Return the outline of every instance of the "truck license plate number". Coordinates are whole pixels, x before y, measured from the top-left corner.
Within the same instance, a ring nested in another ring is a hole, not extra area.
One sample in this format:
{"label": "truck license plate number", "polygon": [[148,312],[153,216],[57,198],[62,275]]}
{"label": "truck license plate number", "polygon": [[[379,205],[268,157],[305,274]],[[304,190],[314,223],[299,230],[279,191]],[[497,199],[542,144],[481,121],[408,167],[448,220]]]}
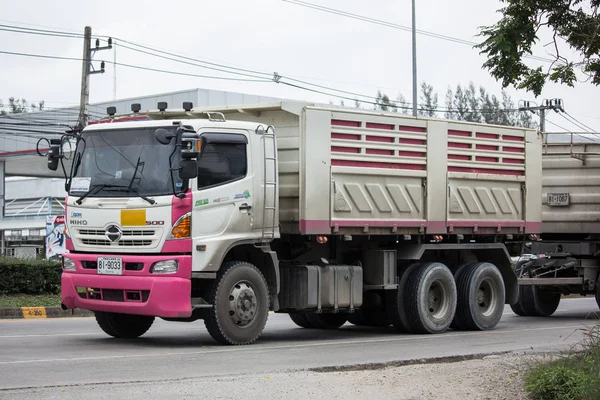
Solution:
{"label": "truck license plate number", "polygon": [[97,263],[97,274],[114,275],[122,275],[122,258],[104,257],[99,257]]}
{"label": "truck license plate number", "polygon": [[569,204],[570,196],[569,198],[569,193],[548,193],[548,201],[547,199],[548,206],[568,206]]}

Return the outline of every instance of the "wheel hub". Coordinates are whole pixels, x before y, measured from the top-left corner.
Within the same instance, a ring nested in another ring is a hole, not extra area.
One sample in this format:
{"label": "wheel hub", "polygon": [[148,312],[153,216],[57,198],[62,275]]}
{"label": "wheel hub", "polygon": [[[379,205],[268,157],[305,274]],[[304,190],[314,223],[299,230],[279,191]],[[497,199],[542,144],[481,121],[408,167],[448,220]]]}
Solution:
{"label": "wheel hub", "polygon": [[481,312],[484,316],[488,316],[492,314],[496,306],[496,295],[493,282],[489,278],[485,278],[481,283],[478,288],[476,298],[477,304]]}
{"label": "wheel hub", "polygon": [[431,284],[429,289],[427,298],[428,304],[428,311],[432,317],[437,319],[442,318],[447,311],[448,306],[448,299],[445,287],[442,283],[436,281]]}
{"label": "wheel hub", "polygon": [[245,326],[250,324],[254,319],[257,313],[258,303],[255,292],[251,286],[246,282],[239,282],[231,289],[229,297],[229,316],[234,323],[239,326]]}

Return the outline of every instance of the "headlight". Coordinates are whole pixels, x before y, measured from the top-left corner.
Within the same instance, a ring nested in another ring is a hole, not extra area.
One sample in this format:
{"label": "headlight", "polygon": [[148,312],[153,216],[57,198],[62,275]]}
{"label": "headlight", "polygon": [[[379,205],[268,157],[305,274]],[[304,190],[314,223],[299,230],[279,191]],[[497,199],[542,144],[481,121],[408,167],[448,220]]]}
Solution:
{"label": "headlight", "polygon": [[178,270],[178,261],[176,260],[167,260],[163,261],[160,261],[153,264],[151,268],[151,273],[162,274],[176,273]]}
{"label": "headlight", "polygon": [[75,262],[71,259],[63,257],[63,270],[71,271],[75,271],[76,270],[76,266]]}
{"label": "headlight", "polygon": [[187,213],[178,219],[174,225],[170,234],[169,239],[174,239],[191,238],[191,213]]}

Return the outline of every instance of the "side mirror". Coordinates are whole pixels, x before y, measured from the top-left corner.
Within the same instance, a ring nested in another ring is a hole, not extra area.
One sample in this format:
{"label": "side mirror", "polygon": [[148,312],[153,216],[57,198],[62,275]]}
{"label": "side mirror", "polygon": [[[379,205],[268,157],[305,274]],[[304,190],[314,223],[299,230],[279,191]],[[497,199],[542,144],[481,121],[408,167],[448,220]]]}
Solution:
{"label": "side mirror", "polygon": [[161,144],[166,145],[170,144],[172,139],[176,136],[175,134],[163,128],[157,128],[154,134],[156,140]]}
{"label": "side mirror", "polygon": [[197,177],[198,171],[198,166],[197,161],[193,160],[185,159],[180,161],[179,173],[179,177],[183,180],[189,180]]}
{"label": "side mirror", "polygon": [[59,162],[61,155],[61,139],[50,139],[50,148],[47,156],[48,160],[47,165],[49,170],[55,171],[57,170]]}

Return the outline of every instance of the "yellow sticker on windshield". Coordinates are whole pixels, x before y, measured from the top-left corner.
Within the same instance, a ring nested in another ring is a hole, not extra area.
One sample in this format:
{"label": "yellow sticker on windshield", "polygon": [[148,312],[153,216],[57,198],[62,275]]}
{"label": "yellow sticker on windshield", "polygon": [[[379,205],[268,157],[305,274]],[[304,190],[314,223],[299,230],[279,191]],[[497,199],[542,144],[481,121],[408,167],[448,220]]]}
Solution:
{"label": "yellow sticker on windshield", "polygon": [[121,210],[121,226],[146,226],[146,210]]}

